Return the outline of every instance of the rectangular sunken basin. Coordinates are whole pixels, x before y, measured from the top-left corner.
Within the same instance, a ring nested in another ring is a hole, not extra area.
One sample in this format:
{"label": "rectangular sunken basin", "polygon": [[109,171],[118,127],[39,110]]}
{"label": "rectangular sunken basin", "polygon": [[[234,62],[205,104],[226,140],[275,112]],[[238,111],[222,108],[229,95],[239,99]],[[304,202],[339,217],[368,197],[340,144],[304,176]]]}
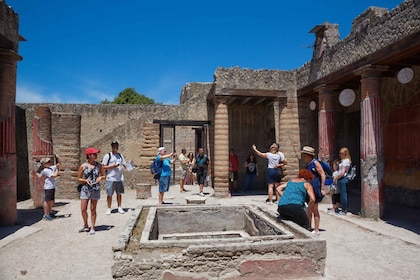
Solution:
{"label": "rectangular sunken basin", "polygon": [[186,247],[196,244],[218,244],[221,242],[244,242],[294,239],[293,234],[279,223],[267,217],[265,213],[254,207],[238,205],[239,206],[197,206],[151,207],[149,211],[140,242],[140,248],[175,247]]}

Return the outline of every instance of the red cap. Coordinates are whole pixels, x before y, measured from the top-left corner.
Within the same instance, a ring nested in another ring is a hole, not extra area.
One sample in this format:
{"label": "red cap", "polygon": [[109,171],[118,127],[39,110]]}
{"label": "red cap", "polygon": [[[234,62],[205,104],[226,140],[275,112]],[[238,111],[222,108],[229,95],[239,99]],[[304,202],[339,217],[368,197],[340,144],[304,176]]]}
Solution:
{"label": "red cap", "polygon": [[87,155],[100,153],[100,150],[98,150],[92,147],[88,147],[90,148],[87,148],[85,152],[86,154]]}

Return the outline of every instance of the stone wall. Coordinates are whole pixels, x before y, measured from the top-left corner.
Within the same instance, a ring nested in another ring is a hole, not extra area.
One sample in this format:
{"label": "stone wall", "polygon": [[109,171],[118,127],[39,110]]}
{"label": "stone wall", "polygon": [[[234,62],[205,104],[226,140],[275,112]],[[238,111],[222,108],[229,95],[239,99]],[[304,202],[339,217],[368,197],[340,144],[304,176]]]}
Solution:
{"label": "stone wall", "polygon": [[[119,152],[128,160],[133,160],[138,168],[130,172],[125,172],[126,187],[134,188],[136,184],[146,182],[155,183],[149,171],[149,165],[159,146],[159,140],[154,143],[154,147],[146,146],[143,141],[144,126],[150,124],[155,120],[207,120],[206,97],[212,85],[207,83],[189,83],[183,89],[181,95],[182,105],[116,105],[68,104],[42,104],[49,107],[53,115],[52,125],[52,135],[55,153],[59,154],[62,162],[61,178],[57,183],[57,197],[64,197],[73,198],[78,195],[75,190],[77,185],[77,171],[80,164],[86,160],[84,150],[88,147],[92,146],[102,151],[97,157],[100,162],[105,154],[111,151],[110,143],[114,140],[119,141]],[[17,109],[20,113],[17,117],[17,123],[23,124],[17,128],[17,134],[21,136],[17,140],[18,146],[24,148],[18,152],[19,166],[31,166],[33,120],[35,109],[41,104],[17,104]],[[194,140],[194,132],[191,127],[177,127],[176,150],[180,152],[183,147],[190,148]],[[31,178],[19,181],[18,188],[25,199]],[[154,135],[159,139],[159,129],[157,128]]]}
{"label": "stone wall", "polygon": [[420,6],[417,0],[403,1],[398,7],[388,12],[382,8],[370,7],[363,13],[354,20],[351,32],[347,37],[330,47],[326,47],[323,55],[318,59],[313,59],[298,69],[297,87],[302,88],[321,78],[322,78],[344,67],[362,59],[369,55],[394,43],[407,35],[420,31]]}

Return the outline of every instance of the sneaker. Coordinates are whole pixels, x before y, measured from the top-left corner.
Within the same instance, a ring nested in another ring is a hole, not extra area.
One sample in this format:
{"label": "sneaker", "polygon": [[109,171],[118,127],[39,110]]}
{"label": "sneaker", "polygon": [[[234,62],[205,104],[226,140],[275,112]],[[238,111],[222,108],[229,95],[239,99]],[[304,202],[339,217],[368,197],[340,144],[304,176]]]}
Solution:
{"label": "sneaker", "polygon": [[200,192],[199,195],[200,196],[204,197],[205,196],[203,192]]}
{"label": "sneaker", "polygon": [[327,213],[331,214],[335,212],[336,211],[332,208],[328,208],[327,211]]}
{"label": "sneaker", "polygon": [[108,208],[106,212],[106,215],[111,215],[111,208]]}
{"label": "sneaker", "polygon": [[125,211],[120,207],[118,207],[118,213],[123,214],[125,214]]}
{"label": "sneaker", "polygon": [[341,215],[346,215],[346,212],[342,211],[340,211],[336,214]]}
{"label": "sneaker", "polygon": [[89,231],[89,227],[87,225],[86,227],[82,227],[77,231],[80,233],[84,232],[88,232]]}
{"label": "sneaker", "polygon": [[187,192],[185,191],[187,190],[183,189],[179,191],[182,193]]}
{"label": "sneaker", "polygon": [[314,235],[320,236],[318,235],[320,235],[319,231],[316,231],[314,230],[310,232]]}
{"label": "sneaker", "polygon": [[50,221],[54,219],[49,215],[43,215],[43,219],[46,220]]}
{"label": "sneaker", "polygon": [[89,235],[94,235],[95,234],[95,230],[90,229],[92,230],[89,231]]}
{"label": "sneaker", "polygon": [[271,205],[273,205],[273,202],[267,201],[266,200],[266,204]]}

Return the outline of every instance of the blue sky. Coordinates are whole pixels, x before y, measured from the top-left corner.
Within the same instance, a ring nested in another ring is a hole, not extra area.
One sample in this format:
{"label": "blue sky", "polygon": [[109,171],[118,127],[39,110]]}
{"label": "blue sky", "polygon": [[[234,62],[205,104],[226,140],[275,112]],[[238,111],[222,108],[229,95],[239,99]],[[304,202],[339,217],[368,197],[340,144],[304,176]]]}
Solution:
{"label": "blue sky", "polygon": [[179,104],[180,91],[186,82],[213,82],[213,75],[217,67],[235,67],[257,69],[273,69],[288,70],[298,68],[311,59],[315,35],[308,32],[315,26],[327,22],[338,24],[341,40],[349,34],[353,20],[370,6],[384,7],[391,10],[403,1],[383,0],[354,0],[350,1],[322,0],[282,1],[278,0],[258,1],[231,1],[227,0],[195,1],[88,0],[79,2],[55,0],[5,0],[19,15],[20,23],[19,32],[27,41],[19,44],[19,53],[24,59],[18,63],[16,103],[81,103],[98,104],[105,99],[112,100],[125,88],[132,87],[138,92],[165,104]]}

